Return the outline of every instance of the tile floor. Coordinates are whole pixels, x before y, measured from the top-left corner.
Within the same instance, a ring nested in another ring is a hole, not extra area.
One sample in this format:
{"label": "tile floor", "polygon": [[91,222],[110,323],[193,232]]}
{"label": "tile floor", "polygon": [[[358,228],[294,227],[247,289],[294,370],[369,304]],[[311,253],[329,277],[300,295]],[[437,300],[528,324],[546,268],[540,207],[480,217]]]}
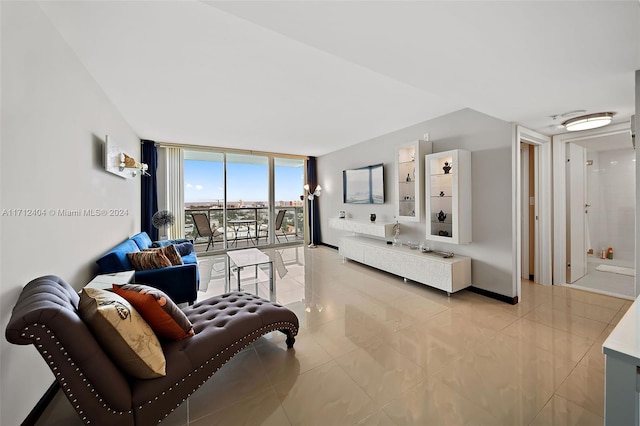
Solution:
{"label": "tile floor", "polygon": [[[269,296],[267,283],[256,285],[260,296],[273,298],[295,311],[302,327],[293,350],[286,350],[283,336],[276,332],[265,336],[231,360],[184,404],[165,420],[162,425],[428,425],[599,425],[603,424],[604,360],[601,350],[602,343],[632,302],[564,287],[547,287],[523,281],[521,303],[513,306],[464,290],[448,298],[445,293],[348,261],[344,264],[336,251],[322,246],[314,250],[298,247],[275,251],[277,276],[276,293]],[[59,393],[38,424],[72,426],[80,423],[66,399]],[[201,297],[225,291],[224,258],[203,257],[202,269],[210,284]],[[256,284],[245,288],[255,293]]]}
{"label": "tile floor", "polygon": [[627,267],[634,269],[635,267],[634,262],[626,262],[618,259],[612,260],[601,260],[589,256],[587,266],[587,274],[583,277],[575,281],[574,285],[577,287],[582,287],[606,294],[621,295],[624,297],[633,299],[635,294],[635,277],[609,272],[596,271],[596,267],[601,264]]}

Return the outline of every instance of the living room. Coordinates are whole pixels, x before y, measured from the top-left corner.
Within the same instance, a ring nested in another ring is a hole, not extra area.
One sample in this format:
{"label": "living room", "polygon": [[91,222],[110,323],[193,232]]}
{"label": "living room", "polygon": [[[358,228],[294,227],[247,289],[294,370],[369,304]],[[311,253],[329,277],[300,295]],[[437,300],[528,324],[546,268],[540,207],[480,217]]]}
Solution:
{"label": "living room", "polygon": [[[44,5],[34,2],[3,2],[0,8],[2,21],[2,194],[0,209],[27,209],[38,213],[31,215],[2,215],[2,265],[0,310],[4,329],[22,286],[35,277],[47,274],[59,275],[79,289],[96,275],[95,260],[101,253],[141,230],[140,180],[124,180],[105,173],[102,155],[105,134],[111,136],[123,150],[139,155],[141,139],[157,137],[140,131],[156,127],[158,135],[170,130],[171,122],[162,117],[155,123],[138,122],[134,125],[128,111],[122,110],[111,98],[114,88],[102,86],[57,28]],[[342,146],[330,139],[330,132],[322,131],[327,146],[310,137],[317,146],[304,145],[312,142],[301,141],[295,154],[317,156],[319,179],[324,190],[318,204],[322,242],[336,247],[342,234],[330,227],[329,220],[345,209],[351,218],[367,220],[371,213],[376,213],[380,222],[393,222],[395,207],[391,201],[378,207],[342,204],[342,170],[393,160],[397,145],[421,138],[428,133],[436,151],[464,148],[473,154],[473,244],[455,246],[456,254],[473,258],[473,286],[509,298],[516,297],[513,210],[515,196],[512,184],[513,124],[453,100],[442,100],[450,108],[446,113],[430,115],[425,112],[418,95],[398,90],[395,103],[407,102],[421,111],[413,116],[397,120],[405,123],[392,128],[380,126],[370,117],[367,131],[348,133]],[[20,424],[53,382],[53,377],[33,347],[16,347],[3,340],[1,346],[2,424]],[[127,215],[70,217],[49,213],[67,209],[100,209],[126,211]],[[422,241],[424,224],[402,224],[401,238]],[[215,116],[204,113],[190,118],[195,122],[215,122]],[[162,103],[176,103],[169,99],[150,99],[148,107],[162,109]],[[640,69],[640,63],[630,55],[629,64],[625,64],[625,82],[629,69]],[[511,104],[519,105],[518,94],[505,94],[506,88],[500,91]],[[205,141],[180,138],[169,142],[202,145]],[[634,110],[638,109],[638,86],[636,82],[626,98],[636,96]],[[260,140],[261,121],[251,126],[254,138]],[[387,116],[393,114],[393,104],[379,106]],[[239,142],[227,148],[253,149]],[[283,152],[274,141],[267,151]],[[117,64],[123,74],[133,64]],[[242,106],[229,101],[228,109],[237,110]],[[450,246],[434,243],[434,249],[444,249]],[[635,1],[632,9],[637,19],[638,7]],[[339,112],[350,109],[350,105],[341,105]],[[389,77],[377,75],[381,84]],[[314,129],[304,129],[309,135],[318,132]],[[483,85],[472,81],[460,85]],[[297,117],[289,116],[286,121],[295,122]],[[247,25],[245,16],[238,25]],[[221,134],[218,140],[225,140],[226,134]],[[541,112],[540,117],[552,121]]]}

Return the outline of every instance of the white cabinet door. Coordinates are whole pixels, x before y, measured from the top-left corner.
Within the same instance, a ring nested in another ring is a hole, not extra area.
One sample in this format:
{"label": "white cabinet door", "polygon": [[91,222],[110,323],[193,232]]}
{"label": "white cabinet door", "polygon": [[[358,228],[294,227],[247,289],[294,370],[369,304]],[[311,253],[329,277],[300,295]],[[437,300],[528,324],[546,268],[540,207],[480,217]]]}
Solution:
{"label": "white cabinet door", "polygon": [[359,262],[364,263],[364,255],[365,247],[356,240],[349,238],[342,238],[340,241],[339,254],[344,257],[352,259]]}

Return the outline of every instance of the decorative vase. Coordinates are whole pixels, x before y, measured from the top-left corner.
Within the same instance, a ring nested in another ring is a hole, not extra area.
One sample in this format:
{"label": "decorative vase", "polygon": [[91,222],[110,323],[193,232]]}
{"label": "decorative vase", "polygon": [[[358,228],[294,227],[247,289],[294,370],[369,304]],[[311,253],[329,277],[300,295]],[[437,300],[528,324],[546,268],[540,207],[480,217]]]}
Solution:
{"label": "decorative vase", "polygon": [[444,191],[441,191],[439,195],[441,196],[439,197],[444,197],[445,195]]}
{"label": "decorative vase", "polygon": [[437,218],[439,222],[444,222],[447,216],[442,210],[438,213]]}
{"label": "decorative vase", "polygon": [[407,182],[411,182],[411,179],[409,174],[407,174],[406,181]]}
{"label": "decorative vase", "polygon": [[376,218],[376,214],[372,214],[374,213],[370,214],[370,220],[371,222],[375,222]]}
{"label": "decorative vase", "polygon": [[396,221],[393,227],[394,236],[393,239],[393,246],[398,246],[399,244],[400,225],[397,220]]}
{"label": "decorative vase", "polygon": [[449,173],[451,169],[451,165],[450,167],[449,162],[445,162],[443,168],[443,170],[445,174],[449,174]]}

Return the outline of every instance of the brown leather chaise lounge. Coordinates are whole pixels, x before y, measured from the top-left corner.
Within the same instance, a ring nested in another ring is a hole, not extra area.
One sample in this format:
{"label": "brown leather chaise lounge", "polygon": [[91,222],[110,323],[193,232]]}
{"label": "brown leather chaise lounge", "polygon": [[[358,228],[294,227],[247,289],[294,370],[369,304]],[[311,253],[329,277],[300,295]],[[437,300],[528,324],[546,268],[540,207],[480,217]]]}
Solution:
{"label": "brown leather chaise lounge", "polygon": [[161,343],[166,360],[166,376],[150,379],[135,379],[122,372],[111,360],[78,314],[79,295],[69,284],[56,276],[45,276],[34,280],[25,286],[14,308],[6,330],[6,337],[9,342],[22,345],[33,344],[47,363],[65,394],[85,424],[100,425],[149,425],[158,423],[172,412],[231,358],[265,333],[278,330],[286,334],[287,348],[293,347],[298,330],[298,317],[288,309],[248,293],[234,292],[210,298],[183,309],[193,326],[195,333],[193,337]]}

